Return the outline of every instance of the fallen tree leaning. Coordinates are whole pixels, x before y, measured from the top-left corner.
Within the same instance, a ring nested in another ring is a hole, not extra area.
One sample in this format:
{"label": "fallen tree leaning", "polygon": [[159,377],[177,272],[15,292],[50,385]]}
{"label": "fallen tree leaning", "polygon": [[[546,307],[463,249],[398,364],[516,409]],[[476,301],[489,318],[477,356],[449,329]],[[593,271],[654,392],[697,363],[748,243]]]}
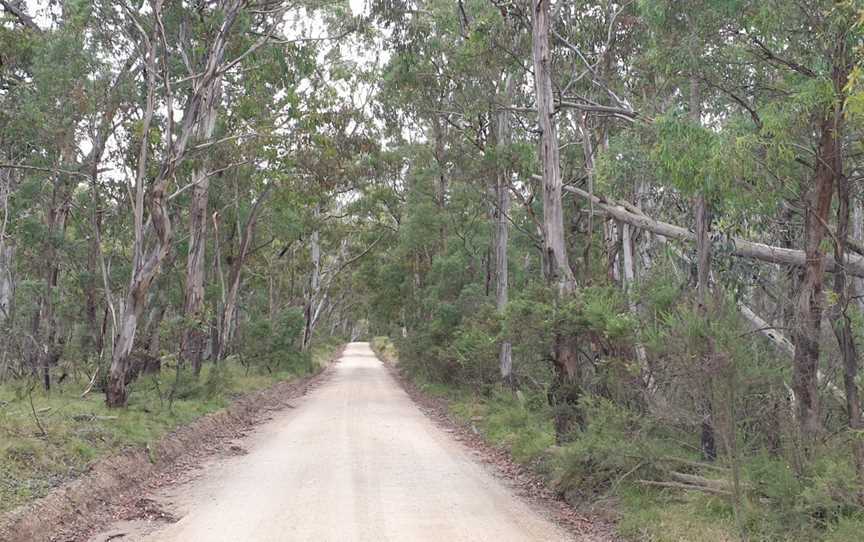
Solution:
{"label": "fallen tree leaning", "polygon": [[[631,205],[618,202],[609,198],[599,197],[572,186],[565,186],[564,190],[588,200],[609,216],[638,228],[672,239],[695,242],[695,233],[685,228],[656,220],[644,214],[634,212],[628,209]],[[733,238],[733,255],[776,264],[783,264],[803,267],[806,262],[805,251],[773,246],[737,238]],[[847,255],[841,267],[831,254],[824,255],[825,271],[836,272],[843,270],[849,275],[864,278],[864,257],[856,254]]]}

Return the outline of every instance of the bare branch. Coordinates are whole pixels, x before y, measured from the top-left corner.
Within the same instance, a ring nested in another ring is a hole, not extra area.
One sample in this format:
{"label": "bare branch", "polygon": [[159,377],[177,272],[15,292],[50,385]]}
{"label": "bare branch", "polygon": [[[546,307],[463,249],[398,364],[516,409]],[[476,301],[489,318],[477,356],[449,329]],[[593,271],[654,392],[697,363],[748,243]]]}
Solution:
{"label": "bare branch", "polygon": [[22,25],[31,30],[38,32],[42,31],[31,16],[29,16],[21,5],[21,1],[9,0],[0,0],[0,6],[2,6],[5,11],[17,18]]}

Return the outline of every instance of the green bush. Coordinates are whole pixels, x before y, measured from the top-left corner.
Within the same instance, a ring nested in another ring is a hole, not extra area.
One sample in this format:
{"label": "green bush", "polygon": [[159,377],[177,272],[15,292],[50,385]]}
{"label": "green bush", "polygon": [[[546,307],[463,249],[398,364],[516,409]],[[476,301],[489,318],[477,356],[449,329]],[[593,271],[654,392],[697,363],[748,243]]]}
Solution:
{"label": "green bush", "polygon": [[240,352],[243,362],[249,365],[253,365],[271,372],[284,370],[300,374],[310,372],[313,368],[310,354],[299,351],[298,341],[305,322],[302,309],[295,307],[289,307],[280,313],[274,322],[263,316],[253,320],[246,326]]}
{"label": "green bush", "polygon": [[635,477],[651,476],[653,460],[658,454],[659,444],[653,439],[644,423],[635,413],[604,398],[586,395],[579,402],[586,419],[586,425],[571,442],[558,449],[555,462],[556,472],[555,485],[561,493],[575,492],[583,496],[589,496],[609,489],[626,474]]}

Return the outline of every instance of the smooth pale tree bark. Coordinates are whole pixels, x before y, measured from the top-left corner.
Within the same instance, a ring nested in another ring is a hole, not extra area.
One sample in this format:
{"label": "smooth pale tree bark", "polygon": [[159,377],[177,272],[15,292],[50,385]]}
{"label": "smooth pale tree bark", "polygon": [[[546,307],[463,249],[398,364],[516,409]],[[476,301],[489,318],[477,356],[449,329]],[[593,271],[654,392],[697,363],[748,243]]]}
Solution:
{"label": "smooth pale tree bark", "polygon": [[[620,224],[622,232],[623,282],[624,289],[627,296],[630,313],[637,318],[639,317],[639,310],[633,294],[633,289],[636,279],[632,232],[633,227],[628,224]],[[648,360],[647,351],[643,343],[637,339],[634,346],[642,383],[648,393],[653,394],[656,390],[656,386]]]}
{"label": "smooth pale tree bark", "polygon": [[[203,312],[204,304],[205,256],[208,220],[209,170],[206,163],[193,172],[191,181],[193,185],[189,211],[189,246],[186,270],[186,284],[184,298],[184,316],[186,324],[181,337],[180,351],[183,360],[191,362],[195,376],[200,373],[206,341],[205,325]],[[198,127],[197,139],[205,141],[212,137],[215,128],[221,91],[221,78],[217,78],[209,95],[205,97],[202,107],[202,114]]]}
{"label": "smooth pale tree bark", "polygon": [[[3,232],[4,228],[0,227],[0,334],[5,335],[9,332],[6,328],[7,324],[11,321],[12,307],[12,303],[14,292],[14,286],[12,270],[14,253],[13,246],[7,241]],[[3,341],[0,345],[0,383],[4,380],[8,371],[10,355],[8,341]]]}
{"label": "smooth pale tree bark", "polygon": [[4,239],[0,237],[0,330],[11,316],[12,306],[12,302],[14,291],[14,285],[12,271],[14,252],[13,246]]}
{"label": "smooth pale tree bark", "polygon": [[[0,167],[0,210],[3,214],[0,223],[0,332],[4,329],[6,322],[11,318],[12,306],[14,292],[13,271],[14,248],[7,236],[7,231],[9,220],[9,208],[8,201],[11,190],[11,173],[7,170]],[[7,350],[3,348],[4,356]]]}
{"label": "smooth pale tree bark", "polygon": [[312,265],[312,269],[310,273],[308,290],[304,307],[304,330],[301,343],[301,351],[307,351],[310,345],[316,319],[316,304],[320,295],[321,285],[321,259],[320,232],[318,228],[317,222],[321,212],[321,207],[318,203],[314,210],[314,219],[316,222],[315,228],[310,237],[310,257]]}
{"label": "smooth pale tree bark", "polygon": [[[550,38],[550,0],[532,0],[532,53],[536,100],[540,133],[539,158],[542,170],[543,234],[543,257],[544,275],[548,283],[557,289],[560,302],[574,294],[576,283],[569,262],[566,245],[563,219],[562,184],[557,130],[554,118],[555,106],[552,88]],[[558,332],[555,337],[552,352],[552,359],[555,366],[555,377],[550,392],[550,399],[556,412],[555,420],[556,436],[559,441],[573,429],[574,422],[581,423],[578,408],[581,378],[576,337]]]}
{"label": "smooth pale tree bark", "polygon": [[617,283],[620,275],[619,254],[619,248],[618,229],[615,220],[607,217],[603,224],[603,230],[605,254],[607,255],[606,272],[608,280],[613,283]]}
{"label": "smooth pale tree bark", "polygon": [[[106,402],[109,407],[122,407],[127,403],[126,376],[129,366],[129,357],[132,351],[139,319],[145,307],[148,290],[169,250],[171,237],[171,226],[164,200],[167,179],[163,172],[154,183],[149,199],[154,228],[158,235],[158,241],[145,258],[144,251],[144,215],[146,187],[146,171],[149,159],[149,143],[146,136],[150,131],[155,109],[156,75],[156,49],[157,31],[155,27],[148,39],[142,34],[147,46],[146,75],[147,95],[142,124],[142,139],[139,151],[133,204],[134,212],[134,236],[132,270],[129,287],[117,324],[106,391]],[[160,12],[162,7],[161,1],[156,7]]]}
{"label": "smooth pale tree bark", "polygon": [[568,259],[564,232],[560,159],[556,124],[554,119],[555,111],[551,77],[551,55],[549,43],[550,27],[550,11],[549,0],[532,0],[533,12],[533,23],[532,45],[536,99],[540,133],[539,158],[542,169],[542,185],[544,244],[544,272],[550,282],[557,285],[561,293],[568,294],[572,293],[575,287],[575,279]]}
{"label": "smooth pale tree bark", "polygon": [[[501,317],[506,312],[509,294],[508,249],[509,241],[509,226],[508,215],[510,211],[510,170],[502,164],[507,149],[511,143],[512,135],[510,123],[510,115],[506,108],[501,108],[496,114],[496,138],[497,156],[499,164],[496,169],[495,190],[496,202],[494,243],[496,298],[496,308]],[[499,366],[502,382],[513,388],[515,384],[512,363],[512,346],[509,340],[504,339],[500,344],[499,357]],[[507,75],[505,85],[505,106],[509,106],[515,89],[514,78]]]}
{"label": "smooth pale tree bark", "polygon": [[[509,226],[506,215],[509,211],[510,206],[509,187],[501,182],[500,177],[507,172],[498,173],[499,177],[496,187],[497,205],[495,239],[495,252],[496,308],[499,314],[503,315],[506,310],[509,294],[508,261]],[[512,345],[509,340],[503,340],[500,345],[499,358],[499,364],[501,379],[509,386],[513,387],[515,383],[512,362]]]}
{"label": "smooth pale tree bark", "polygon": [[[6,241],[0,230],[0,333],[5,335],[7,332],[6,325],[11,321],[12,307],[12,301],[14,293],[14,285],[12,271],[14,252],[12,245]],[[9,360],[9,348],[8,341],[4,341],[0,346],[0,383],[4,380],[8,372]]]}
{"label": "smooth pale tree bark", "polygon": [[[864,246],[864,202],[862,202],[862,195],[859,193],[857,197],[853,197],[851,202],[852,212],[852,217],[850,226],[852,240],[859,246]],[[852,276],[851,280],[855,291],[859,293],[864,292],[864,278]],[[858,297],[855,302],[859,310],[864,311],[864,298]]]}

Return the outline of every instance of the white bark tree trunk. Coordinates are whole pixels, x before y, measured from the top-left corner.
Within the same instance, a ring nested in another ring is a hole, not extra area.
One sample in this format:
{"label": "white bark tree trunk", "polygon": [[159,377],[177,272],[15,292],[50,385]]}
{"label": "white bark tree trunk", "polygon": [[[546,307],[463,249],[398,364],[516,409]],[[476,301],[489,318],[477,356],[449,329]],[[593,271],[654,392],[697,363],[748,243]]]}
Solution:
{"label": "white bark tree trunk", "polygon": [[[319,297],[320,293],[321,269],[321,258],[320,233],[317,224],[310,237],[310,256],[312,264],[312,269],[310,274],[309,285],[304,311],[305,322],[303,335],[301,343],[301,350],[307,351],[310,345],[313,332],[316,320],[316,314],[320,309]],[[319,203],[314,210],[314,218],[317,222],[321,212],[321,207]]]}
{"label": "white bark tree trunk", "polygon": [[[496,140],[498,163],[495,188],[495,195],[497,199],[495,217],[495,271],[496,293],[496,309],[502,317],[506,310],[509,296],[509,283],[508,260],[509,228],[508,216],[510,209],[510,170],[501,163],[511,142],[510,114],[503,106],[496,114]],[[502,380],[512,388],[514,384],[512,361],[512,346],[509,340],[503,340],[500,345],[499,358],[499,367]],[[509,106],[514,90],[514,77],[507,75],[505,85],[505,106]]]}
{"label": "white bark tree trunk", "polygon": [[[623,241],[622,243],[623,265],[623,286],[628,300],[629,310],[633,316],[639,319],[639,313],[638,306],[633,295],[633,289],[636,278],[634,256],[633,251],[632,226],[625,224],[621,224]],[[634,346],[635,351],[640,370],[641,379],[646,390],[651,394],[655,391],[656,387],[652,373],[648,361],[647,352],[644,345],[641,341],[637,340]]]}
{"label": "white bark tree trunk", "polygon": [[[864,242],[864,205],[862,205],[861,193],[852,198],[852,211],[851,236],[854,242],[860,247]],[[860,276],[851,278],[854,290],[859,294],[864,291],[864,280]],[[864,311],[864,298],[858,296],[855,301],[860,311]]]}
{"label": "white bark tree trunk", "polygon": [[0,169],[0,209],[4,213],[0,222],[0,330],[2,330],[7,320],[11,317],[12,303],[14,292],[14,286],[12,270],[14,253],[13,247],[7,238],[6,234],[9,217],[8,199],[11,191],[11,176],[5,169]]}
{"label": "white bark tree trunk", "polygon": [[[652,219],[631,204],[595,196],[593,200],[597,208],[608,215],[620,221],[667,238],[691,242],[695,242],[695,234],[686,228]],[[731,253],[737,256],[775,264],[781,264],[804,267],[808,261],[804,251],[768,245],[736,238],[734,238]],[[842,268],[848,275],[864,278],[864,257],[856,254],[845,254]],[[840,268],[832,254],[823,254],[824,272],[837,272]],[[592,198],[587,192],[573,186],[568,186],[564,189],[585,199]]]}
{"label": "white bark tree trunk", "polygon": [[[568,298],[576,290],[575,278],[569,263],[563,221],[562,182],[552,86],[550,39],[550,0],[532,0],[532,53],[538,122],[540,131],[539,158],[542,170],[543,236],[543,255],[544,275],[548,283],[556,288],[560,299]],[[556,410],[556,437],[559,441],[572,430],[575,424],[582,424],[578,408],[581,379],[577,338],[569,334],[557,333],[553,341],[551,356],[554,364],[555,378],[549,394],[550,400]]]}
{"label": "white bark tree trunk", "polygon": [[[184,302],[184,314],[186,325],[181,338],[181,355],[183,359],[191,362],[195,375],[200,373],[207,333],[203,331],[205,324],[203,320],[205,267],[205,253],[208,221],[209,169],[206,164],[194,170],[191,181],[193,185],[190,206],[189,229],[190,235],[186,271],[186,284]],[[199,124],[197,136],[199,140],[208,140],[213,136],[221,93],[221,82],[218,77],[210,93],[206,98],[202,106],[202,117]]]}
{"label": "white bark tree trunk", "polygon": [[575,279],[569,264],[564,233],[562,195],[562,180],[560,170],[560,157],[556,124],[554,118],[554,100],[551,75],[551,55],[549,43],[550,27],[550,0],[532,0],[533,12],[533,60],[536,98],[540,133],[539,156],[542,169],[542,185],[544,244],[544,271],[549,282],[557,285],[561,293],[571,293],[575,286]]}
{"label": "white bark tree trunk", "polygon": [[[146,83],[147,95],[142,124],[142,136],[133,196],[134,220],[134,235],[132,269],[128,291],[118,323],[106,393],[106,403],[111,407],[125,406],[127,400],[126,379],[139,320],[147,302],[147,293],[171,247],[172,227],[167,208],[166,192],[169,182],[186,155],[189,142],[198,126],[207,97],[213,95],[213,90],[225,66],[225,57],[231,32],[246,4],[244,0],[225,0],[219,4],[224,16],[218,32],[208,44],[203,69],[195,79],[191,92],[184,104],[183,117],[178,127],[170,114],[166,123],[166,148],[156,178],[148,182],[149,149],[150,143],[148,137],[156,105],[157,69],[161,71],[166,110],[174,111],[174,98],[167,66],[158,66],[159,49],[167,49],[161,18],[164,0],[155,0],[152,4],[153,28],[148,34],[140,28],[142,44],[146,52]],[[155,235],[155,241],[145,253],[145,237],[152,231]],[[150,229],[145,231],[145,202],[150,216]],[[252,48],[260,46],[264,42],[259,40]]]}

